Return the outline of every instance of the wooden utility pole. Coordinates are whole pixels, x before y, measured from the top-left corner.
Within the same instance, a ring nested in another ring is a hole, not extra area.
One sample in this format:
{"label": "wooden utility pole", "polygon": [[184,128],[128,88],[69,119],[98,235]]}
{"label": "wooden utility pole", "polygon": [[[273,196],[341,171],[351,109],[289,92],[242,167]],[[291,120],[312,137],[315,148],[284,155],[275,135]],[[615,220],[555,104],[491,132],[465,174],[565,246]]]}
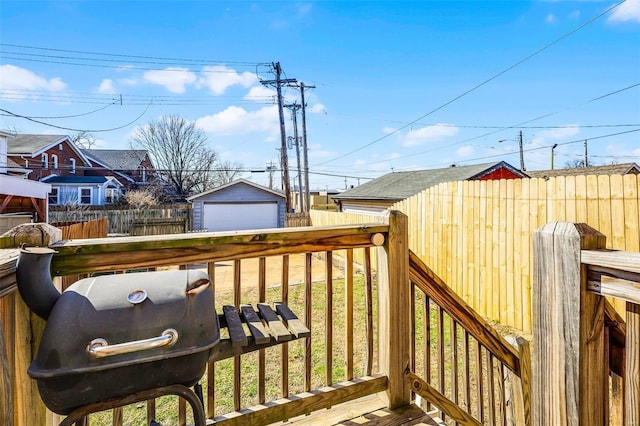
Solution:
{"label": "wooden utility pole", "polygon": [[275,75],[275,80],[263,80],[260,82],[264,85],[275,86],[277,94],[277,99],[279,115],[279,120],[281,139],[281,164],[283,176],[283,182],[286,201],[286,209],[289,213],[291,209],[291,195],[289,177],[286,138],[283,109],[282,90],[282,86],[288,84],[296,83],[296,79],[281,79],[282,70],[279,61],[271,64]]}
{"label": "wooden utility pole", "polygon": [[523,173],[526,170],[524,165],[523,148],[523,135],[521,130],[519,133],[519,144],[520,164],[520,169]]}
{"label": "wooden utility pole", "polygon": [[583,160],[585,169],[587,166],[588,168],[588,160],[587,145],[587,141],[585,138],[584,145],[584,158]]}
{"label": "wooden utility pole", "polygon": [[298,177],[298,185],[299,189],[298,194],[298,201],[299,211],[301,212],[305,211],[304,208],[303,197],[302,178],[302,174],[300,158],[300,139],[298,136],[297,113],[296,112],[302,107],[295,102],[292,104],[283,105],[290,110],[292,115],[292,122],[294,135],[293,138],[293,143],[295,144],[297,161]]}
{"label": "wooden utility pole", "polygon": [[304,170],[305,182],[305,204],[306,210],[304,211],[309,211],[311,206],[310,201],[309,174],[308,155],[307,133],[306,128],[306,105],[305,96],[304,92],[305,88],[315,88],[315,86],[307,86],[301,81],[300,86],[302,109],[302,126],[303,154]]}

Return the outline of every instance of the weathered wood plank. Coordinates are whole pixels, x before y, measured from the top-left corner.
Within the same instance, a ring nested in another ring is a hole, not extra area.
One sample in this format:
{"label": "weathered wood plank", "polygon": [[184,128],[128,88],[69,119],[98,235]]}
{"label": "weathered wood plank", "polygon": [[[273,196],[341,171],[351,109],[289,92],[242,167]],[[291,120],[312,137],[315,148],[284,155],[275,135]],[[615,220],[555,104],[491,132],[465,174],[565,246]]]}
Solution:
{"label": "weathered wood plank", "polygon": [[233,346],[248,346],[248,339],[244,330],[242,326],[242,322],[238,313],[235,307],[230,305],[223,306],[223,311],[230,338]]}
{"label": "weathered wood plank", "polygon": [[534,232],[535,269],[534,284],[534,338],[533,371],[534,383],[532,409],[534,424],[579,424],[586,425],[607,423],[605,416],[605,386],[608,387],[608,371],[604,371],[604,313],[605,299],[586,290],[586,268],[581,262],[581,250],[603,248],[605,243],[605,236],[587,225],[553,221]]}
{"label": "weathered wood plank", "polygon": [[287,418],[291,418],[316,411],[378,392],[383,392],[387,386],[387,377],[383,375],[377,375],[372,377],[364,377],[348,382],[338,383],[330,387],[326,387],[296,395],[290,398],[285,398],[254,407],[244,409],[240,411],[216,417],[214,420],[216,424],[227,425],[269,424]]}
{"label": "weathered wood plank", "polygon": [[353,274],[353,249],[347,249],[345,259],[345,300],[344,304],[345,312],[345,380],[348,381],[353,379],[353,372],[354,362],[353,358],[354,342],[354,302],[353,287],[354,283]]}
{"label": "weathered wood plank", "polygon": [[279,302],[275,302],[275,306],[277,314],[281,317],[291,333],[297,338],[304,338],[310,336],[311,332],[306,326],[290,309],[286,304]]}
{"label": "weathered wood plank", "polygon": [[590,270],[588,274],[587,289],[590,291],[599,295],[622,300],[633,303],[640,304],[640,274],[633,276],[633,280],[628,280],[623,278],[607,275],[599,271],[594,271]]}
{"label": "weathered wood plank", "polygon": [[256,344],[263,344],[269,342],[270,336],[267,330],[264,326],[260,318],[251,305],[241,305],[241,311],[244,317],[250,332],[253,337]]}
{"label": "weathered wood plank", "polygon": [[412,372],[408,370],[405,373],[409,381],[413,391],[424,398],[444,412],[455,421],[461,425],[481,426],[482,424],[441,393]]}
{"label": "weathered wood plank", "polygon": [[257,305],[261,317],[266,321],[269,332],[274,339],[279,342],[283,342],[289,340],[291,340],[292,336],[273,310],[269,304],[264,303],[260,303]]}
{"label": "weathered wood plank", "polygon": [[290,229],[262,230],[258,233],[249,231],[243,231],[219,233],[201,233],[138,237],[124,237],[116,239],[98,239],[62,241],[51,246],[58,252],[52,262],[52,269],[56,275],[68,275],[73,273],[107,271],[131,268],[207,262],[238,259],[252,257],[284,255],[293,252],[311,252],[371,246],[371,236],[376,233],[386,233],[389,227],[379,224],[363,224],[355,226],[322,227],[299,229]]}
{"label": "weathered wood plank", "polygon": [[325,284],[326,288],[325,293],[325,301],[326,305],[325,312],[325,371],[325,384],[330,386],[333,382],[333,253],[329,251],[326,252],[325,277]]}
{"label": "weathered wood plank", "polygon": [[409,351],[409,334],[410,322],[408,306],[409,302],[409,254],[407,236],[407,216],[397,211],[391,211],[389,218],[389,234],[385,244],[377,249],[378,259],[379,339],[379,368],[388,376],[389,384],[385,394],[390,409],[409,404],[411,396],[410,388],[403,375],[404,370],[410,358]]}
{"label": "weathered wood plank", "polygon": [[626,359],[624,388],[625,424],[629,425],[640,424],[640,305],[627,302],[626,307],[627,344],[626,345]]}
{"label": "weathered wood plank", "polygon": [[371,258],[370,248],[366,247],[364,250],[365,280],[365,292],[366,326],[366,332],[367,340],[365,360],[364,375],[372,375],[374,351],[374,340],[373,317],[373,290],[372,281]]}
{"label": "weathered wood plank", "polygon": [[594,266],[598,266],[615,270],[632,272],[640,275],[640,253],[634,252],[611,250],[606,250],[602,249],[598,250],[585,250],[580,251],[580,258],[582,263]]}

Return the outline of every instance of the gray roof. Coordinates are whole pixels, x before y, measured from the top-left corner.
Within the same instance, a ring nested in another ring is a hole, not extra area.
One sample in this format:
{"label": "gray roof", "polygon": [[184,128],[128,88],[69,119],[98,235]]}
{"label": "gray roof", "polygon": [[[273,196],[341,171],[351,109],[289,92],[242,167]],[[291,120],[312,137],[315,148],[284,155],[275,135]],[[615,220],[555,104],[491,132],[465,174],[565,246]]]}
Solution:
{"label": "gray roof", "polygon": [[8,149],[8,154],[11,155],[25,154],[32,155],[40,151],[45,150],[49,147],[68,139],[68,136],[64,135],[48,135],[26,134],[19,134],[14,137],[7,139]]}
{"label": "gray roof", "polygon": [[72,184],[102,184],[109,180],[107,177],[101,176],[52,176],[50,177],[46,177],[42,179],[42,181],[51,184],[57,183]]}
{"label": "gray roof", "polygon": [[504,167],[517,174],[524,176],[521,172],[505,162],[498,162],[463,166],[455,166],[439,169],[433,169],[390,173],[346,191],[333,197],[337,199],[400,200],[408,198],[428,188],[445,182],[469,180],[476,179],[499,168]]}
{"label": "gray roof", "polygon": [[635,163],[625,163],[621,164],[617,164],[600,166],[570,168],[547,170],[531,171],[527,171],[526,174],[533,178],[546,178],[560,176],[594,175],[623,175],[631,173],[636,174],[640,174],[640,167]]}
{"label": "gray roof", "polygon": [[221,185],[217,187],[189,197],[188,196],[187,201],[192,201],[203,196],[226,189],[226,188],[240,184],[251,186],[259,190],[271,193],[279,197],[285,198],[285,194],[279,191],[260,185],[256,183],[243,178],[239,178],[231,182]]}
{"label": "gray roof", "polygon": [[147,150],[126,150],[92,149],[82,149],[83,153],[93,162],[99,163],[113,170],[120,171],[135,171],[140,165],[147,154]]}

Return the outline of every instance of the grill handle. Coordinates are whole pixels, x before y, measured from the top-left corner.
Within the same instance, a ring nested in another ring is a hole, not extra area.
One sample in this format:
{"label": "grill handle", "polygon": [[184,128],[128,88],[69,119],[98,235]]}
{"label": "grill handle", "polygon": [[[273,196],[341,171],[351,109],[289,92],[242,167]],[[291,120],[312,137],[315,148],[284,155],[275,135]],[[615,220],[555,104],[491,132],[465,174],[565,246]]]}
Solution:
{"label": "grill handle", "polygon": [[147,339],[140,340],[111,345],[104,339],[100,338],[95,339],[90,342],[86,349],[90,356],[94,358],[101,358],[146,350],[166,346],[172,346],[177,342],[179,335],[175,329],[167,329],[159,336]]}

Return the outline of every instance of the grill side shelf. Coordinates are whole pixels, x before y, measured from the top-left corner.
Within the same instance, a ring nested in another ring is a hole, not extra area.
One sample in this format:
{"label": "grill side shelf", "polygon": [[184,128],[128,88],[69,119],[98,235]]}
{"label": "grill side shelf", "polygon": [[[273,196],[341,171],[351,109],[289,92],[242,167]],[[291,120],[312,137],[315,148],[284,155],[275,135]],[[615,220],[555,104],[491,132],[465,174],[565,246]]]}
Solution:
{"label": "grill side shelf", "polygon": [[257,310],[251,305],[242,305],[239,313],[234,306],[227,305],[223,306],[223,314],[219,316],[220,327],[228,329],[229,337],[221,339],[219,343],[212,348],[209,357],[209,361],[217,361],[283,343],[287,341],[310,336],[310,331],[284,303],[275,303],[276,311],[267,303],[258,303]]}

